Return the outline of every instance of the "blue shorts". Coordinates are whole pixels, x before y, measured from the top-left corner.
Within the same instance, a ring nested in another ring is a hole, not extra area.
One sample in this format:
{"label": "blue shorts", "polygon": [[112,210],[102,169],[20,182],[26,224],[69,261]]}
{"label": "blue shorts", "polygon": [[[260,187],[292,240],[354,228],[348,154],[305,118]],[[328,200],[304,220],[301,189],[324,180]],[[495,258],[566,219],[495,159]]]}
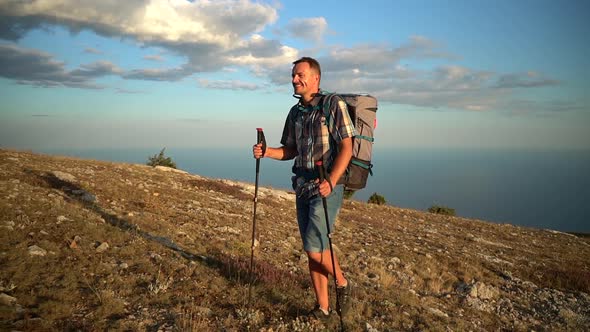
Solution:
{"label": "blue shorts", "polygon": [[[317,195],[310,199],[297,197],[296,202],[298,225],[305,252],[321,252],[329,249],[328,234],[326,223],[324,210],[321,196]],[[334,224],[338,213],[342,205],[344,189],[344,185],[337,185],[332,192],[326,199],[330,227],[330,231],[334,232]]]}

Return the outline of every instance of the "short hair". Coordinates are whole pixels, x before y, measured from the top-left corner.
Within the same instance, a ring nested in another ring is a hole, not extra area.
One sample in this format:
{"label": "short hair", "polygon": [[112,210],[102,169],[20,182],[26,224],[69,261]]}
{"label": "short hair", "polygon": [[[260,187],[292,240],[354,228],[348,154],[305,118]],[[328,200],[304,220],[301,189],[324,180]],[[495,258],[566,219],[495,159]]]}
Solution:
{"label": "short hair", "polygon": [[321,78],[321,68],[319,63],[316,59],[309,57],[303,57],[293,62],[293,65],[298,65],[296,64],[304,62],[308,63],[311,69],[316,71]]}

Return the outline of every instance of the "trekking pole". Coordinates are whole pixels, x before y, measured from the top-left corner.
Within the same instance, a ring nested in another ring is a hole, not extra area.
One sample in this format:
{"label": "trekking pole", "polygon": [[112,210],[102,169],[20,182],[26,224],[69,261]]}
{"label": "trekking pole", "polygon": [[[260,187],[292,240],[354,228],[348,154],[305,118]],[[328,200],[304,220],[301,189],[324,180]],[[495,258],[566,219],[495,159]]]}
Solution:
{"label": "trekking pole", "polygon": [[[337,289],[338,285],[337,283],[335,262],[332,243],[332,234],[330,229],[328,212],[327,205],[327,201],[325,197],[322,198],[323,207],[326,221],[326,225],[328,234],[328,239],[331,259],[333,271],[333,275],[336,297],[336,310],[339,316],[340,320],[340,325],[341,331],[344,331],[344,326],[343,319],[341,311],[339,298]],[[317,161],[315,164],[318,170],[321,184],[324,181],[325,177],[325,170],[322,161]]]}
{"label": "trekking pole", "polygon": [[[251,296],[251,292],[253,277],[253,272],[254,252],[256,244],[256,212],[258,195],[259,179],[260,162],[260,158],[256,158],[256,166],[255,189],[254,196],[253,219],[252,229],[251,248],[251,252],[250,265],[249,278],[248,301],[248,308],[250,305]],[[262,144],[263,156],[266,147],[266,143],[264,135],[262,128],[257,128],[257,144]]]}

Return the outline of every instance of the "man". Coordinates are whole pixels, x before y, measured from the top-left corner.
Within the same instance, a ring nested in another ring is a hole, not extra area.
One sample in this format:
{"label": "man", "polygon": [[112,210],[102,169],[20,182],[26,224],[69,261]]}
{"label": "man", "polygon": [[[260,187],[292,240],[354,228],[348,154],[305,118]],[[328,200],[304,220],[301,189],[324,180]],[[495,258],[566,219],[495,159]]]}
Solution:
{"label": "man", "polygon": [[[300,233],[308,259],[310,275],[317,301],[315,308],[309,314],[325,322],[330,316],[329,297],[329,276],[334,273],[328,242],[328,232],[321,198],[326,197],[327,202],[330,227],[331,231],[342,203],[344,190],[343,185],[338,185],[340,178],[344,175],[352,155],[352,138],[356,133],[345,104],[340,98],[330,103],[330,115],[326,118],[323,107],[323,95],[320,89],[321,70],[318,62],[314,58],[304,57],[293,63],[292,80],[294,95],[299,96],[299,102],[291,108],[286,120],[281,141],[282,146],[276,148],[268,147],[263,151],[261,143],[253,146],[253,154],[255,158],[267,157],[278,160],[294,160],[293,173],[293,186],[296,192],[297,219]],[[340,267],[335,254],[334,263],[340,307],[342,314],[349,308],[349,284]],[[329,173],[324,181],[320,183],[314,162],[322,160]]]}

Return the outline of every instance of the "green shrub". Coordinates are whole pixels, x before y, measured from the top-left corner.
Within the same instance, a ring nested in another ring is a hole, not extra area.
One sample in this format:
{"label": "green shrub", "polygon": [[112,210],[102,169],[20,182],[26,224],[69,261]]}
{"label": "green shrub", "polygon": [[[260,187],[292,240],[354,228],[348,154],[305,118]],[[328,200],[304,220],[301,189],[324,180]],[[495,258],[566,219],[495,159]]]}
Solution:
{"label": "green shrub", "polygon": [[174,161],[169,157],[164,157],[165,148],[163,148],[160,152],[160,153],[148,158],[148,162],[146,164],[153,167],[158,166],[164,166],[176,169],[176,165]]}
{"label": "green shrub", "polygon": [[368,200],[368,203],[373,204],[381,205],[386,204],[385,198],[383,196],[376,193],[373,193]]}
{"label": "green shrub", "polygon": [[428,207],[428,212],[438,214],[444,215],[455,216],[455,209],[444,206],[434,205],[429,208]]}
{"label": "green shrub", "polygon": [[350,190],[348,189],[344,191],[344,196],[343,194],[344,199],[351,199],[353,196],[355,192],[355,190]]}

